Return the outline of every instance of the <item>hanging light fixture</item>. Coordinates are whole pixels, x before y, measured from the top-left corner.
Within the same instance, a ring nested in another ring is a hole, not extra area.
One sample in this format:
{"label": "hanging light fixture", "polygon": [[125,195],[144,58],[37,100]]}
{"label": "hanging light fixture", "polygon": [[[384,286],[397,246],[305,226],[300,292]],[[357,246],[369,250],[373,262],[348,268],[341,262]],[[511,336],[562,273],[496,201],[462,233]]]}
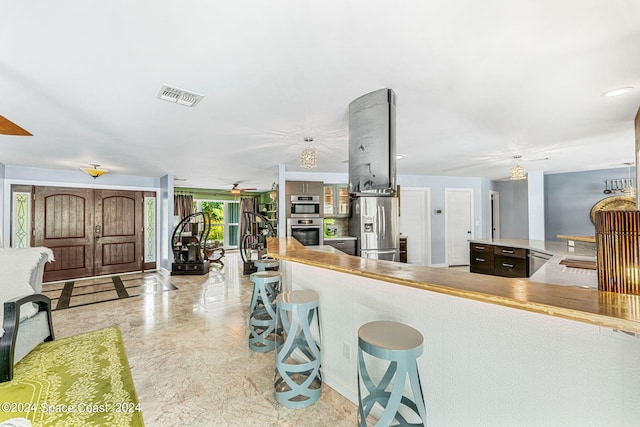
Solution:
{"label": "hanging light fixture", "polygon": [[624,186],[621,190],[621,193],[622,192],[629,196],[635,196],[636,194],[636,189],[635,189],[633,180],[631,177],[631,166],[635,163],[631,162],[626,162],[625,165],[627,165],[628,169],[628,176],[627,180],[623,180],[624,182]]}
{"label": "hanging light fixture", "polygon": [[81,170],[89,175],[95,179],[99,177],[108,172],[108,170],[104,169],[99,169],[97,168],[101,165],[97,164],[90,164],[91,167],[84,168],[80,168]]}
{"label": "hanging light fixture", "polygon": [[522,156],[518,155],[516,155],[512,157],[515,161],[515,164],[511,167],[510,174],[510,179],[513,180],[523,180],[527,178],[527,174],[525,168],[519,164],[518,165],[518,160],[522,158]]}
{"label": "hanging light fixture", "polygon": [[315,148],[310,144],[314,141],[312,137],[305,137],[304,140],[307,144],[302,151],[300,155],[300,166],[307,169],[311,169],[317,167],[317,152]]}

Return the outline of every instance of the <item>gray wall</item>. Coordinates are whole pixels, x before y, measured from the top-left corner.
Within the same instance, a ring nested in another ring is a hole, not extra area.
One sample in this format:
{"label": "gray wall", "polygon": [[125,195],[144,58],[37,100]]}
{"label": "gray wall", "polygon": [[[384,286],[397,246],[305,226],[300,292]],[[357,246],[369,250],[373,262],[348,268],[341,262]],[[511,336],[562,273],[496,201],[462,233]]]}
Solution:
{"label": "gray wall", "polygon": [[[610,179],[628,178],[628,167],[556,174],[545,174],[545,240],[558,240],[557,235],[591,236],[595,235],[595,228],[590,219],[591,208],[599,201],[614,194],[607,195],[603,193],[605,180]],[[635,177],[635,168],[631,168],[631,178]]]}
{"label": "gray wall", "polygon": [[529,239],[528,199],[528,180],[518,180],[516,181],[494,181],[495,185],[495,191],[499,191],[500,234],[500,238],[523,239]]}

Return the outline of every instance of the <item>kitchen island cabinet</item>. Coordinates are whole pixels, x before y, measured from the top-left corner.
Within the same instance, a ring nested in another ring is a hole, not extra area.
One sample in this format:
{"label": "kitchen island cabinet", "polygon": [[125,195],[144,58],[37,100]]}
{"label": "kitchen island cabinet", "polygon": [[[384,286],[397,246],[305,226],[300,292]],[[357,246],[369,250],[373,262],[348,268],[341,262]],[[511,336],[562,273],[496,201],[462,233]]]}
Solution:
{"label": "kitchen island cabinet", "polygon": [[621,332],[640,333],[640,296],[617,294],[588,289],[534,282],[529,280],[475,274],[452,270],[310,251],[293,239],[269,239],[268,254],[281,260],[285,289],[315,290],[320,296],[320,315],[323,349],[323,381],[352,401],[357,402],[357,329],[372,320],[396,320],[420,330],[425,340],[424,353],[417,361],[431,425],[517,425],[521,426],[564,425],[596,426],[605,425],[634,425],[640,417],[640,339]]}
{"label": "kitchen island cabinet", "polygon": [[475,273],[487,274],[506,277],[523,278],[529,277],[528,249],[509,246],[505,246],[471,242],[470,245],[470,272]]}
{"label": "kitchen island cabinet", "polygon": [[356,256],[357,252],[356,246],[357,238],[353,237],[328,237],[324,236],[324,244],[331,246],[335,248],[348,255]]}

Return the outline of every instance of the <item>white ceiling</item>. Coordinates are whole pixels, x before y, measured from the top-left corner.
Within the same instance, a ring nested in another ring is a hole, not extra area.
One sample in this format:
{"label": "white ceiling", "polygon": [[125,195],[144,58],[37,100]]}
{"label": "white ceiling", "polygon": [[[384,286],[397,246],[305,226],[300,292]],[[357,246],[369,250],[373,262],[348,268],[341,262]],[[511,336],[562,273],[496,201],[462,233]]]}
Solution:
{"label": "white ceiling", "polygon": [[[172,173],[187,187],[226,188],[239,181],[242,186],[269,189],[276,176],[276,164],[284,164],[289,171],[301,171],[297,160],[306,136],[313,136],[319,152],[318,172],[347,172],[348,105],[355,97],[386,86],[397,92],[397,151],[407,156],[398,163],[398,174],[481,176],[496,178],[505,176],[515,153],[531,159],[549,156],[550,160],[525,163],[526,169],[556,172],[618,167],[634,159],[633,119],[640,105],[640,2],[633,0],[499,0],[405,1],[358,0],[132,1],[3,1],[0,17],[0,113],[35,135],[31,137],[0,136],[0,160],[3,164],[73,170],[94,162],[118,174],[157,176]],[[206,97],[193,109],[155,98],[163,83],[201,93]],[[636,87],[630,94],[615,98],[601,97],[603,91],[624,86]]]}

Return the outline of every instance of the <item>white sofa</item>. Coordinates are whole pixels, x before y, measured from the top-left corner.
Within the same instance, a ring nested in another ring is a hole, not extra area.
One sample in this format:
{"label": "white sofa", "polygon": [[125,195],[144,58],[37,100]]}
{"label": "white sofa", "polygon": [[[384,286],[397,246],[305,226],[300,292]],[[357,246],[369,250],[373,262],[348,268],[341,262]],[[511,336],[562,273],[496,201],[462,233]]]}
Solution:
{"label": "white sofa", "polygon": [[44,269],[47,262],[53,261],[53,254],[50,249],[42,247],[19,249],[0,249],[0,318],[2,322],[0,329],[0,382],[10,381],[13,376],[13,366],[41,342],[53,340],[54,336],[51,315],[51,303],[49,298],[41,294]]}

